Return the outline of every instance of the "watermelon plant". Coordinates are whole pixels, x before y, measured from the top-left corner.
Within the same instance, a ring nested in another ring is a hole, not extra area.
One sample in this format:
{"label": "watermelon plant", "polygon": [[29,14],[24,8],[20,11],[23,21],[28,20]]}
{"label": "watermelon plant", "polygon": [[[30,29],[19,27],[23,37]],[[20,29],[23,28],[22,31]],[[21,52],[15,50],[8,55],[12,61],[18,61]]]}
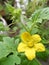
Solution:
{"label": "watermelon plant", "polygon": [[[0,16],[1,21],[0,24],[0,32],[1,30],[0,39],[0,65],[42,65],[39,60],[43,59],[41,60],[46,61],[48,59],[49,55],[49,45],[48,47],[49,43],[49,35],[48,37],[49,33],[49,26],[47,27],[45,27],[45,22],[46,24],[49,19],[49,7],[41,8],[34,11],[36,12],[33,12],[31,16],[28,18],[26,17],[25,19],[25,15],[22,15],[22,10],[20,8],[16,8],[7,3],[5,3],[8,14],[10,14],[9,17],[10,15],[10,20],[13,22],[10,24],[5,26],[2,22],[3,21],[2,18],[1,20],[2,16]],[[11,34],[15,36],[10,36]],[[11,29],[10,27],[11,25]]]}

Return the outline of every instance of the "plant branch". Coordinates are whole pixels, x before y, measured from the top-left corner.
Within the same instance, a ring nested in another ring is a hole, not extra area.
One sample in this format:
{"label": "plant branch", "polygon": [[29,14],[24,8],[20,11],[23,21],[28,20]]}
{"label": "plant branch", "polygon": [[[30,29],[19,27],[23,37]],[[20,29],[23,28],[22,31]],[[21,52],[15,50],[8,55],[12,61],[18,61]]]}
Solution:
{"label": "plant branch", "polygon": [[2,21],[4,26],[7,26],[7,24],[6,20],[2,17],[0,18]]}

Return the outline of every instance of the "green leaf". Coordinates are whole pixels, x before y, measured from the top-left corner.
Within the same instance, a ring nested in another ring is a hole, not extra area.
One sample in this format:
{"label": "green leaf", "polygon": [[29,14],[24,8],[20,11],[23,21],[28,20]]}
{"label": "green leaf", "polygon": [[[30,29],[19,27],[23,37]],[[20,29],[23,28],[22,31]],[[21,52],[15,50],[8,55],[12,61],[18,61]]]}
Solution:
{"label": "green leaf", "polygon": [[11,51],[5,46],[6,45],[1,42],[0,43],[0,59],[7,56]]}
{"label": "green leaf", "polygon": [[49,57],[49,48],[45,50],[47,51],[46,52],[48,55]]}
{"label": "green leaf", "polygon": [[25,58],[24,60],[23,58],[21,65],[41,65],[41,63],[36,59],[34,59],[30,61]]}
{"label": "green leaf", "polygon": [[0,22],[0,31],[5,31],[9,30],[9,27],[4,26],[1,20]]}
{"label": "green leaf", "polygon": [[[0,65],[15,65],[15,63],[18,64],[20,64],[21,60],[20,59],[17,55],[18,55],[18,52],[16,51],[16,47],[14,38],[7,37],[3,37],[3,41],[1,42],[0,43]],[[4,61],[3,59],[4,57]],[[11,55],[11,53],[12,53],[12,54]]]}
{"label": "green leaf", "polygon": [[6,47],[12,51],[15,51],[16,50],[14,42],[14,38],[6,37],[3,38],[3,43],[4,43]]}
{"label": "green leaf", "polygon": [[33,28],[31,32],[31,34],[34,34],[38,32],[38,28]]}
{"label": "green leaf", "polygon": [[[18,52],[16,50],[16,46],[14,40],[14,38],[7,37],[3,37],[3,42],[0,42],[0,59],[4,57],[5,57],[12,52],[13,53]],[[1,51],[2,51],[2,52],[1,53]]]}
{"label": "green leaf", "polygon": [[43,60],[46,61],[48,57],[48,53],[46,51],[44,52],[38,52],[37,55],[38,58]]}
{"label": "green leaf", "polygon": [[41,65],[41,64],[37,59],[35,59],[31,61],[26,65]]}
{"label": "green leaf", "polygon": [[9,12],[13,12],[14,11],[14,7],[13,7],[9,4],[5,3],[6,6]]}
{"label": "green leaf", "polygon": [[45,19],[49,20],[49,7],[45,7],[47,8],[43,8],[35,11],[29,19],[29,20],[33,22],[37,22],[41,23],[44,18],[45,21]]}
{"label": "green leaf", "polygon": [[16,53],[12,55],[11,54],[8,58],[7,56],[3,61],[0,61],[0,65],[11,65],[20,64],[21,63],[21,59],[18,57]]}
{"label": "green leaf", "polygon": [[16,31],[18,29],[15,25],[15,27],[13,27],[13,31]]}
{"label": "green leaf", "polygon": [[16,49],[19,43],[19,39],[16,39],[15,41]]}
{"label": "green leaf", "polygon": [[22,65],[27,65],[28,64],[28,60],[26,59],[24,59],[21,64]]}
{"label": "green leaf", "polygon": [[0,31],[4,30],[5,29],[3,24],[4,23],[0,22]]}
{"label": "green leaf", "polygon": [[18,8],[17,9],[12,6],[9,4],[5,3],[8,11],[12,16],[11,17],[12,20],[16,20],[15,21],[20,19],[21,10],[22,9]]}

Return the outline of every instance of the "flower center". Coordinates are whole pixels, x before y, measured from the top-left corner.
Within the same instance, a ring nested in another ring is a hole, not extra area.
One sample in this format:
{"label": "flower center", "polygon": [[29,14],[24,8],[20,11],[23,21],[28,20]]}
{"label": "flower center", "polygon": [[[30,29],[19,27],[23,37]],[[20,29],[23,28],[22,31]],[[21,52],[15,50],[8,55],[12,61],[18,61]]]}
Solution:
{"label": "flower center", "polygon": [[34,45],[33,41],[31,41],[27,43],[28,47],[32,48]]}

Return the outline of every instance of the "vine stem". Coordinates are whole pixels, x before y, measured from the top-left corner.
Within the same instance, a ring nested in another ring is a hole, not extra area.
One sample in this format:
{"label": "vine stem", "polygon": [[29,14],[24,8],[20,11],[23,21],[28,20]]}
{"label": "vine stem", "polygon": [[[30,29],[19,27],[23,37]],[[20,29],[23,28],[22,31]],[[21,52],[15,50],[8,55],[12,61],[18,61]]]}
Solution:
{"label": "vine stem", "polygon": [[31,32],[36,23],[34,22],[31,27],[30,29],[30,33]]}
{"label": "vine stem", "polygon": [[21,17],[21,22],[20,22],[24,28],[27,32],[31,32],[30,31],[25,25],[24,19],[22,13],[21,15],[20,19]]}
{"label": "vine stem", "polygon": [[29,32],[28,28],[21,22],[22,25],[27,32]]}
{"label": "vine stem", "polygon": [[10,24],[9,23],[8,27],[12,25],[12,24],[16,24],[18,22],[15,22]]}

